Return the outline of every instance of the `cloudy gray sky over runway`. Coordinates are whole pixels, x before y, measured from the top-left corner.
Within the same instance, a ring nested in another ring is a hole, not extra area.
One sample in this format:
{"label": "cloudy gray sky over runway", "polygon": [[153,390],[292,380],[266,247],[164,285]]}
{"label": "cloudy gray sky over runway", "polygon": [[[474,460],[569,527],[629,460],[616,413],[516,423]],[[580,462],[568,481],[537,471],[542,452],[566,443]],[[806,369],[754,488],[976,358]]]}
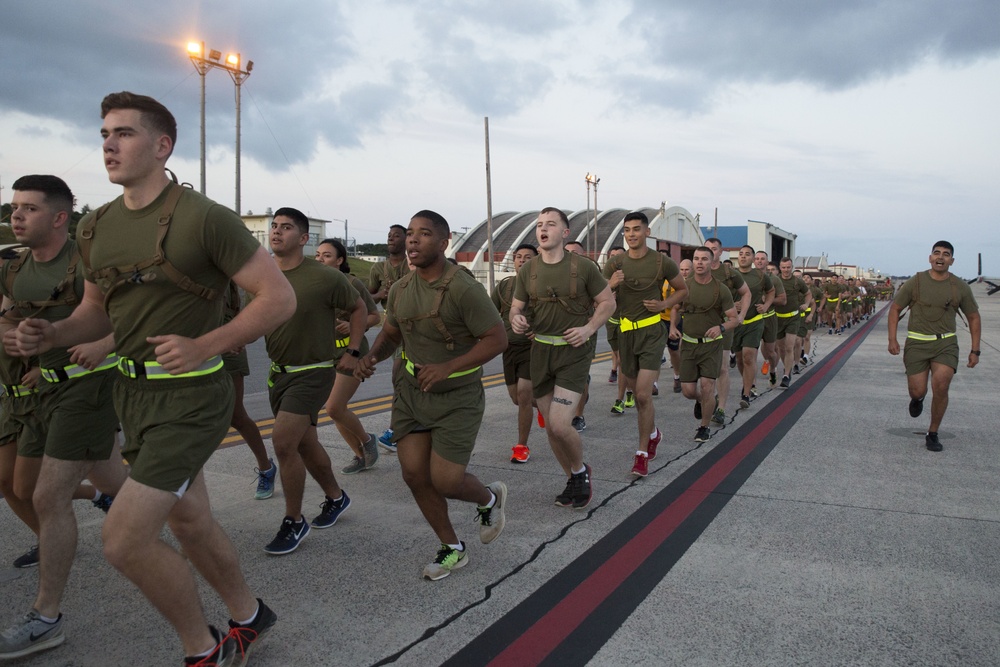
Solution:
{"label": "cloudy gray sky over runway", "polygon": [[[119,193],[104,175],[98,130],[100,97],[124,88],[158,97],[178,116],[180,139],[170,165],[182,180],[198,184],[199,79],[185,52],[189,39],[255,62],[243,90],[243,212],[291,204],[321,218],[350,220],[350,234],[362,242],[383,240],[386,228],[425,207],[440,211],[457,231],[486,217],[483,116],[490,116],[494,211],[586,207],[585,173],[600,175],[600,207],[683,206],[710,225],[717,207],[722,226],[764,220],[799,235],[798,252],[902,274],[923,268],[932,241],[946,237],[956,245],[958,274],[975,275],[975,252],[984,252],[985,273],[1000,276],[1000,186],[1000,4],[993,0],[679,1],[669,0],[508,0],[501,2],[394,0],[282,3],[41,1],[7,4],[0,27],[3,65],[0,69],[0,197],[9,202],[11,181],[23,173],[48,172],[65,177],[83,204],[97,205]],[[222,71],[208,73],[208,195],[231,206],[233,197],[234,85]]]}

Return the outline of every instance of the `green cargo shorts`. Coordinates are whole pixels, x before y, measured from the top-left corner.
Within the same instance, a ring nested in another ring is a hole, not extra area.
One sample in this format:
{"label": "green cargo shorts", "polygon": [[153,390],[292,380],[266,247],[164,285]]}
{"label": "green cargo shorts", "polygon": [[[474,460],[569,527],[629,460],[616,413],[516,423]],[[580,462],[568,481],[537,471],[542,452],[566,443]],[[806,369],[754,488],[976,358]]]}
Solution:
{"label": "green cargo shorts", "polygon": [[929,370],[932,362],[940,363],[951,367],[957,372],[958,368],[959,348],[956,336],[932,341],[923,341],[907,338],[904,345],[903,358],[906,375],[915,375]]}
{"label": "green cargo shorts", "polygon": [[681,363],[679,376],[682,383],[696,382],[700,378],[718,379],[721,369],[721,357],[724,349],[723,345],[724,341],[720,340],[704,343],[691,343],[683,339],[680,347]]}
{"label": "green cargo shorts", "polygon": [[770,318],[763,318],[749,324],[742,324],[736,328],[732,350],[736,353],[744,348],[751,348],[755,349],[759,348],[765,329],[765,322]]}
{"label": "green cargo shorts", "polygon": [[447,461],[461,465],[467,465],[474,449],[485,409],[485,395],[482,382],[476,381],[445,392],[425,392],[416,387],[412,378],[401,378],[396,385],[396,394],[394,398],[390,426],[393,431],[393,440],[397,443],[410,433],[430,432],[431,436],[432,450]]}
{"label": "green cargo shorts", "polygon": [[280,411],[301,415],[309,415],[313,426],[318,423],[319,412],[324,406],[333,388],[335,371],[331,366],[286,373],[277,373],[272,370],[269,375],[268,386],[269,401],[274,416]]}
{"label": "green cargo shorts", "polygon": [[620,358],[620,365],[621,371],[626,377],[635,378],[639,370],[659,371],[663,354],[663,350],[668,338],[666,331],[660,324],[656,324],[638,329],[621,332],[619,336]]}
{"label": "green cargo shorts", "polygon": [[588,342],[576,348],[569,345],[550,345],[536,341],[532,344],[531,355],[531,376],[533,388],[533,395],[536,399],[553,393],[555,385],[578,394],[582,394],[586,388],[592,359],[592,347]]}

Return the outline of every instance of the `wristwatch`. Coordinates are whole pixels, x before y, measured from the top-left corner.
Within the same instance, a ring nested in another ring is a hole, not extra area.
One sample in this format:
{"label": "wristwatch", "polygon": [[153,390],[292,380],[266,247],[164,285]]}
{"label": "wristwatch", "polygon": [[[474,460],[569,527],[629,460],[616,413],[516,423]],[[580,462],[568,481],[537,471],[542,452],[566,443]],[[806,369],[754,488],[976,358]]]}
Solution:
{"label": "wristwatch", "polygon": [[725,323],[723,323],[719,325],[720,329],[720,333],[724,333],[725,331]]}
{"label": "wristwatch", "polygon": [[981,355],[981,350],[970,350],[970,354],[972,354],[978,357]]}
{"label": "wristwatch", "polygon": [[355,358],[360,358],[361,354],[359,350],[358,349],[346,348],[344,352]]}

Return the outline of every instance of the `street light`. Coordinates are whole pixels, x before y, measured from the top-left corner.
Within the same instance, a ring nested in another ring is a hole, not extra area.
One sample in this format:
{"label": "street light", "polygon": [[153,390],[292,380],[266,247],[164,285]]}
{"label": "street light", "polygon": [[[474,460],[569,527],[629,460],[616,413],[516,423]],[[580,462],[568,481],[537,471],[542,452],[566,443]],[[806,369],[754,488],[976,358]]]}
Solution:
{"label": "street light", "polygon": [[[588,173],[586,177],[588,184],[588,189],[591,184],[593,185],[594,195],[594,240],[593,244],[594,258],[593,256],[594,261],[598,261],[599,250],[598,247],[598,238],[597,227],[598,215],[597,192],[600,179],[597,175]],[[588,205],[589,203],[589,196],[588,198]]]}
{"label": "street light", "polygon": [[235,188],[235,211],[239,216],[241,208],[241,85],[250,74],[253,68],[253,61],[247,61],[245,71],[242,67],[241,53],[228,54],[224,62],[220,51],[210,50],[207,57],[204,42],[189,42],[187,48],[189,57],[201,77],[201,126],[200,149],[201,173],[201,191],[204,195],[206,190],[205,119],[205,78],[209,69],[216,68],[224,70],[230,75],[235,85],[236,101]]}

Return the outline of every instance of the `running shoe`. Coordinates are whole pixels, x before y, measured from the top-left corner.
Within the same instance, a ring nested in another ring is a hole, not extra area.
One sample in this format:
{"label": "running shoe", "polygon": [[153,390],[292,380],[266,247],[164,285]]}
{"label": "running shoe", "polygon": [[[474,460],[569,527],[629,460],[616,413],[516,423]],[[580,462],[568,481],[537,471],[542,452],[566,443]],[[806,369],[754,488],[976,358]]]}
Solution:
{"label": "running shoe", "polygon": [[744,394],[741,395],[740,404],[741,409],[748,409],[750,406],[750,399],[749,395]]}
{"label": "running shoe", "polygon": [[364,458],[358,456],[354,456],[352,462],[350,463],[342,469],[342,473],[347,474],[356,474],[366,469]]}
{"label": "running shoe", "polygon": [[615,400],[613,405],[611,409],[612,414],[620,415],[624,413],[624,404],[622,400]]}
{"label": "running shoe", "polygon": [[648,474],[648,457],[639,453],[635,454],[634,464],[631,470],[631,474],[640,477],[646,477]]}
{"label": "running shoe", "polygon": [[588,506],[592,498],[591,467],[585,463],[585,470],[580,473],[571,475],[571,479],[574,483],[572,502],[572,507],[576,509],[581,509]]}
{"label": "running shoe", "polygon": [[939,452],[943,450],[943,446],[940,442],[937,433],[928,432],[926,435],[925,442],[926,448],[930,451],[935,452]]}
{"label": "running shoe", "polygon": [[608,382],[613,384],[618,382],[618,371],[616,370],[611,370],[609,377]]}
{"label": "running shoe", "polygon": [[737,363],[735,353],[731,353],[729,359],[729,368],[731,369],[736,367]]}
{"label": "running shoe", "polygon": [[319,529],[323,529],[331,527],[335,525],[341,514],[349,508],[351,504],[351,500],[346,491],[342,490],[342,494],[340,499],[334,500],[327,495],[321,505],[321,513],[312,520],[311,526]]}
{"label": "running shoe", "polygon": [[681,393],[682,389],[681,387],[681,383],[679,378],[674,378],[673,385],[673,389],[674,393]]}
{"label": "running shoe", "polygon": [[762,365],[761,370],[761,374],[767,376],[770,370],[770,367],[769,362],[765,360]]}
{"label": "running shoe", "polygon": [[658,383],[654,381],[652,389],[652,396],[658,396],[659,394],[658,387]]}
{"label": "running shoe", "polygon": [[631,408],[635,406],[635,400],[633,392],[627,390],[624,401],[624,408]]}
{"label": "running shoe", "polygon": [[309,533],[310,529],[309,523],[302,518],[298,522],[286,516],[283,520],[278,532],[274,539],[264,547],[265,552],[272,555],[282,555],[290,553],[297,549],[300,544]]}
{"label": "running shoe", "polygon": [[923,407],[923,399],[911,399],[909,405],[909,415],[914,418],[918,417],[921,415]]}
{"label": "running shoe", "polygon": [[15,624],[0,633],[0,659],[13,659],[56,647],[65,641],[65,637],[62,627],[62,614],[52,623],[43,621],[40,615],[34,608],[27,612]]}
{"label": "running shoe", "polygon": [[36,567],[39,561],[38,554],[38,546],[37,544],[33,546],[26,552],[13,561],[13,568],[22,569]]}
{"label": "running shoe", "polygon": [[379,444],[390,453],[396,453],[397,449],[397,445],[392,441],[393,431],[390,427],[384,431],[378,438]]}
{"label": "running shoe", "polygon": [[237,654],[237,640],[230,634],[224,635],[214,627],[210,626],[209,629],[213,637],[218,642],[209,655],[200,657],[185,657],[183,665],[199,667],[230,667],[237,664],[240,659]]}
{"label": "running shoe", "polygon": [[694,438],[695,441],[701,443],[707,442],[711,436],[710,431],[708,427],[699,427]]}
{"label": "running shoe", "polygon": [[114,497],[105,493],[101,492],[98,498],[92,501],[93,506],[98,509],[107,514],[114,501]]}
{"label": "running shoe", "polygon": [[366,442],[362,444],[362,451],[363,451],[365,470],[370,469],[375,466],[379,458],[378,445],[378,441],[373,433],[367,433],[368,438]]}
{"label": "running shoe", "polygon": [[755,386],[752,386],[750,392],[749,396],[753,399],[757,399],[760,395],[757,390]]}
{"label": "running shoe", "polygon": [[575,416],[572,420],[571,425],[577,430],[578,434],[586,429],[586,424],[585,420],[583,416]]}
{"label": "running shoe", "polygon": [[770,386],[774,387],[777,383],[777,379],[776,372],[770,372],[769,375],[769,382]]}
{"label": "running shoe", "polygon": [[476,522],[480,524],[480,539],[483,544],[488,544],[497,538],[503,531],[505,524],[505,509],[508,493],[508,489],[502,481],[492,482],[487,488],[493,493],[495,500],[493,507],[477,507]]}
{"label": "running shoe", "polygon": [[545,428],[545,422],[544,418],[540,410],[537,413],[537,422],[539,427],[543,429]]}
{"label": "running shoe", "polygon": [[711,421],[717,424],[721,425],[725,424],[726,415],[724,410],[718,407],[714,412]]}
{"label": "running shoe", "polygon": [[464,542],[460,542],[463,550],[457,550],[445,544],[441,544],[434,561],[426,566],[423,571],[423,577],[432,581],[436,581],[449,576],[452,571],[464,567],[467,563],[467,555]]}
{"label": "running shoe", "polygon": [[654,432],[650,437],[648,442],[647,451],[649,460],[653,460],[656,456],[656,451],[662,437],[662,432],[654,428]]}
{"label": "running shoe", "polygon": [[257,487],[255,494],[255,499],[267,499],[273,496],[274,486],[278,468],[273,460],[269,458],[270,467],[267,471],[262,471],[257,468],[254,469],[258,476]]}
{"label": "running shoe", "polygon": [[790,376],[786,375],[783,375],[780,383],[779,387],[785,389],[789,388],[790,384]]}
{"label": "running shoe", "polygon": [[793,373],[791,374],[797,375],[801,373],[800,368],[798,364],[794,364],[793,369]]}
{"label": "running shoe", "polygon": [[516,444],[512,449],[511,463],[526,463],[530,457],[530,450],[525,444]]}
{"label": "running shoe", "polygon": [[694,415],[695,419],[700,420],[702,419],[703,413],[701,402],[699,398],[696,398],[694,405]]}
{"label": "running shoe", "polygon": [[833,328],[830,328],[828,331],[828,335],[833,335]]}
{"label": "running shoe", "polygon": [[255,617],[249,624],[241,625],[230,619],[228,623],[230,628],[229,636],[233,638],[237,654],[237,667],[244,667],[248,662],[251,652],[258,646],[260,641],[268,634],[277,621],[277,615],[258,597],[258,611]]}

